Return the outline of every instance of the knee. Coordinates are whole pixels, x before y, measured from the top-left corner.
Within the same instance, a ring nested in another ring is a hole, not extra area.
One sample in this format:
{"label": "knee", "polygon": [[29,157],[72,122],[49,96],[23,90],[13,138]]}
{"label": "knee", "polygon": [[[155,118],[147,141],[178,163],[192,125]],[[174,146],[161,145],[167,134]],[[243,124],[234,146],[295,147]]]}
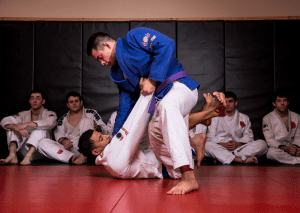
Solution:
{"label": "knee", "polygon": [[271,159],[275,159],[275,157],[277,154],[279,150],[275,148],[269,148],[266,155],[267,157],[267,158]]}

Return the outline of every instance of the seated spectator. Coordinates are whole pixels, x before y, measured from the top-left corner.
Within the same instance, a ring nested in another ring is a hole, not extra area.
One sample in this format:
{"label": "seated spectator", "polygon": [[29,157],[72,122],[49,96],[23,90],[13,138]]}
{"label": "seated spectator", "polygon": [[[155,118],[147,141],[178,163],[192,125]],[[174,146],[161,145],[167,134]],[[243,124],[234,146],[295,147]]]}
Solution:
{"label": "seated spectator", "polygon": [[66,102],[69,112],[63,115],[58,121],[57,127],[54,132],[54,134],[56,141],[49,139],[45,139],[41,141],[38,148],[40,152],[44,154],[48,158],[60,161],[65,163],[82,164],[87,162],[87,158],[81,154],[78,150],[78,143],[79,139],[83,132],[89,129],[95,129],[106,134],[109,132],[107,127],[96,110],[91,109],[87,109],[83,107],[83,100],[81,96],[76,92],[69,92],[66,97]]}
{"label": "seated spectator", "polygon": [[23,159],[20,164],[23,165],[27,165],[31,164],[31,160],[36,160],[44,158],[40,153],[36,152],[38,146],[40,141],[45,138],[51,138],[51,130],[55,127],[56,123],[57,117],[55,112],[49,111],[43,107],[46,101],[43,92],[39,90],[32,90],[30,94],[29,102],[31,106],[31,109],[27,111],[22,111],[15,115],[3,118],[1,122],[1,126],[6,130],[7,136],[7,141],[9,150],[9,154],[7,158],[0,160],[1,163],[18,163],[17,151]]}
{"label": "seated spectator", "polygon": [[278,162],[286,164],[300,164],[300,116],[296,113],[289,110],[288,108],[290,101],[288,95],[282,91],[274,93],[272,103],[275,109],[263,118],[263,133],[267,143],[269,147],[267,154],[267,158],[272,160]]}
{"label": "seated spectator", "polygon": [[258,160],[257,157],[261,156],[267,152],[267,143],[263,140],[258,140],[254,141],[254,137],[253,132],[251,128],[251,124],[250,120],[248,116],[244,114],[239,112],[236,108],[238,102],[236,95],[232,92],[225,92],[226,104],[226,117],[218,117],[212,118],[211,124],[208,128],[207,139],[205,150],[207,156],[217,160],[224,164],[229,164],[233,162],[246,164],[250,163],[254,164],[258,164]]}

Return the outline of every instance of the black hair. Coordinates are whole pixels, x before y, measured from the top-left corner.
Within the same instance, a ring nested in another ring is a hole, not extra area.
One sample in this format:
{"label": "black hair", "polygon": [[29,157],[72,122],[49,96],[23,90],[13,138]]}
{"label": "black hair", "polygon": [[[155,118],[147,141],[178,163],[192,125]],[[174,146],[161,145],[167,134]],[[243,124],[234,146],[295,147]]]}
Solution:
{"label": "black hair", "polygon": [[75,97],[79,97],[80,101],[83,101],[83,99],[78,92],[73,91],[69,92],[66,96],[66,103],[68,103],[68,98],[72,96]]}
{"label": "black hair", "polygon": [[99,49],[103,50],[103,46],[101,46],[105,41],[109,41],[113,40],[110,35],[106,34],[108,33],[101,32],[97,32],[93,34],[89,37],[89,39],[87,45],[87,53],[90,57],[91,56],[92,50],[99,50]]}
{"label": "black hair", "polygon": [[280,98],[286,98],[289,102],[290,100],[290,98],[288,94],[285,90],[279,90],[281,91],[277,91],[273,93],[272,98],[273,99],[271,99],[274,104],[278,96]]}
{"label": "black hair", "polygon": [[235,100],[233,101],[237,101],[237,97],[236,94],[230,91],[226,91],[225,93],[224,91],[225,98],[231,98],[231,97]]}
{"label": "black hair", "polygon": [[79,152],[83,154],[85,156],[89,158],[95,157],[94,156],[92,153],[93,149],[95,148],[94,143],[94,142],[91,138],[94,132],[94,130],[90,130],[92,129],[85,131],[80,137],[78,145],[79,149]]}
{"label": "black hair", "polygon": [[40,93],[42,97],[42,99],[46,99],[45,96],[44,92],[42,90],[38,89],[33,89],[30,93],[29,99],[33,93]]}

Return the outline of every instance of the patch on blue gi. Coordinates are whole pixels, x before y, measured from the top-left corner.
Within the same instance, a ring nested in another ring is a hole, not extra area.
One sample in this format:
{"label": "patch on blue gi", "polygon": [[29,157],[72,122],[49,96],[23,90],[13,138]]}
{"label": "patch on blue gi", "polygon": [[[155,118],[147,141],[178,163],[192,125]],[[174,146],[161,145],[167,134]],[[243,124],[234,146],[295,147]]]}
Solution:
{"label": "patch on blue gi", "polygon": [[143,38],[143,43],[142,41],[143,46],[147,46],[148,44],[149,39],[150,35],[148,32],[146,35],[145,33],[145,36]]}

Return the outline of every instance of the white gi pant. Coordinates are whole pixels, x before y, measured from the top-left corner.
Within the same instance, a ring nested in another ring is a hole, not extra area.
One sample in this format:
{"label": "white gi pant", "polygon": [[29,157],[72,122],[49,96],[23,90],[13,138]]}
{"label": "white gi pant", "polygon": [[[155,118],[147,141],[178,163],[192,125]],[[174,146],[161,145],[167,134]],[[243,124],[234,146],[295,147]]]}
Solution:
{"label": "white gi pant", "polygon": [[258,140],[249,142],[243,145],[232,151],[227,150],[227,149],[217,143],[207,142],[205,146],[205,156],[216,159],[222,163],[225,164],[229,164],[233,161],[236,156],[241,158],[244,162],[249,156],[254,156],[258,157],[266,153],[268,148],[266,142],[263,140]]}
{"label": "white gi pant", "polygon": [[[266,155],[268,159],[279,162],[285,164],[300,164],[300,157],[297,157],[293,156],[286,152],[278,148],[271,147],[270,146]],[[281,142],[282,145],[289,146],[292,144],[288,142]]]}
{"label": "white gi pant", "polygon": [[194,161],[192,157],[192,152],[189,140],[188,129],[188,117],[191,110],[197,102],[198,98],[198,88],[192,91],[185,85],[179,82],[174,82],[172,89],[167,94],[158,104],[156,107],[154,116],[150,122],[148,129],[150,142],[154,153],[157,159],[164,164],[171,178],[181,178],[181,174],[180,167],[187,165],[192,169],[194,169]]}
{"label": "white gi pant", "polygon": [[156,158],[149,143],[148,132],[148,126],[150,119],[150,115],[148,110],[152,97],[151,95],[147,96],[141,95],[122,127],[105,148],[103,152],[103,156],[98,155],[95,161],[96,165],[104,165],[105,169],[112,175],[119,178],[162,178],[162,165]]}
{"label": "white gi pant", "polygon": [[93,120],[89,118],[82,118],[82,119],[78,125],[80,125],[80,129],[74,138],[68,138],[66,133],[66,138],[72,141],[73,143],[73,147],[69,150],[65,149],[64,146],[56,141],[46,138],[41,141],[40,142],[38,148],[39,152],[51,159],[57,160],[66,163],[68,163],[70,159],[73,155],[77,155],[80,156],[81,154],[78,150],[78,144],[81,134],[90,129],[94,130]]}
{"label": "white gi pant", "polygon": [[[27,145],[31,145],[34,146],[37,151],[38,147],[38,146],[40,142],[40,141],[47,137],[47,130],[32,130],[30,133],[28,138],[24,137],[22,137],[19,133],[12,130],[9,130],[6,132],[7,136],[7,140],[8,148],[12,141],[15,141],[17,144],[17,151],[22,155],[23,159],[27,153],[29,149],[29,146]],[[34,153],[32,156],[31,160],[36,160],[43,159],[46,157],[44,156],[38,152],[34,152]]]}

